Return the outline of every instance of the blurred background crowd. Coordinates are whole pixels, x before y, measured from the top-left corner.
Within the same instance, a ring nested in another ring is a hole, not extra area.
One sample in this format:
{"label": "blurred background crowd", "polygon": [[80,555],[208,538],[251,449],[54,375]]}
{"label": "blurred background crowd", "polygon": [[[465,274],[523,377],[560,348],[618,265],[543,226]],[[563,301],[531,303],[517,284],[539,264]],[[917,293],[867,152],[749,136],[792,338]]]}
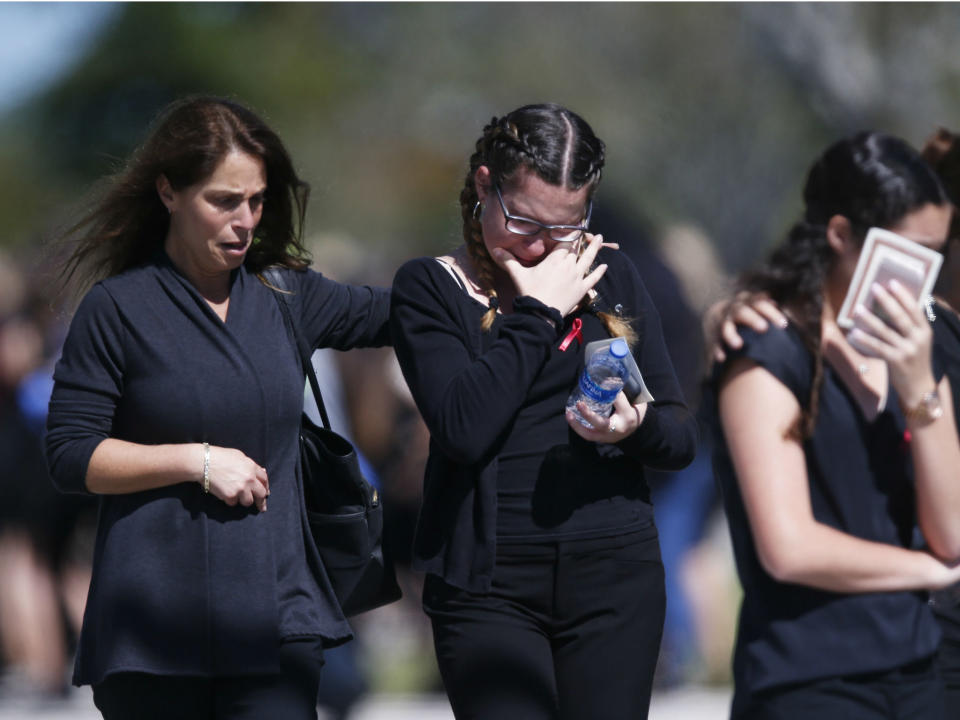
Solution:
{"label": "blurred background crowd", "polygon": [[[315,267],[340,281],[389,284],[396,266],[411,256],[440,254],[460,243],[458,195],[471,145],[485,119],[527,102],[561,102],[586,117],[607,145],[607,169],[592,225],[634,259],[663,317],[666,338],[689,402],[696,407],[705,358],[700,316],[728,287],[731,275],[760,258],[797,213],[804,170],[817,151],[832,140],[860,128],[884,129],[919,145],[938,124],[956,126],[960,102],[960,55],[949,51],[960,23],[960,4],[932,4],[266,3],[167,4],[3,3],[0,7],[0,406],[0,701],[17,695],[52,701],[64,695],[89,577],[95,501],[56,494],[45,476],[41,443],[51,372],[71,309],[54,272],[57,249],[50,242],[85,205],[92,185],[135,146],[159,107],[191,91],[234,96],[255,108],[280,132],[312,191],[306,228]],[[382,487],[388,508],[387,541],[394,550],[405,592],[403,601],[356,619],[359,641],[329,654],[321,694],[332,717],[343,716],[365,692],[426,693],[440,690],[427,623],[419,608],[419,577],[406,570],[428,439],[389,349],[316,355],[329,403],[338,405],[332,422],[354,439]],[[739,593],[706,446],[690,469],[651,478],[668,582],[668,614],[657,685],[662,690],[694,683],[726,684]]]}

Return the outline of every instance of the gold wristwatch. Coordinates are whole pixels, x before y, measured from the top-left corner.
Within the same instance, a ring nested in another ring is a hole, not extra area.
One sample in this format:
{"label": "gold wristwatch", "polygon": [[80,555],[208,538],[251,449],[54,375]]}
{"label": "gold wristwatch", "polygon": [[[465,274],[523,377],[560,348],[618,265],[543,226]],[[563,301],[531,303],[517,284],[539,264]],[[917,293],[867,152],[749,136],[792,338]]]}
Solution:
{"label": "gold wristwatch", "polygon": [[932,423],[943,415],[943,410],[937,390],[933,390],[924,394],[919,402],[915,407],[904,409],[904,416],[907,421],[926,425]]}

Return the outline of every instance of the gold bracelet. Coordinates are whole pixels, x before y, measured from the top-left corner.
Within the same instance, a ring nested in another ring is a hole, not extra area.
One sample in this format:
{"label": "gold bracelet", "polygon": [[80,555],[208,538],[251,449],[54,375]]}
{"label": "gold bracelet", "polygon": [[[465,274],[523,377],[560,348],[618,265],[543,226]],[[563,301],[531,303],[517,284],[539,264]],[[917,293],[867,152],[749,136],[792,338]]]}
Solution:
{"label": "gold bracelet", "polygon": [[903,408],[904,419],[909,423],[925,426],[940,418],[943,414],[943,410],[936,387],[934,390],[923,394],[919,403],[911,408]]}
{"label": "gold bracelet", "polygon": [[208,442],[203,442],[204,456],[203,461],[202,482],[203,492],[208,495],[210,491],[210,447]]}

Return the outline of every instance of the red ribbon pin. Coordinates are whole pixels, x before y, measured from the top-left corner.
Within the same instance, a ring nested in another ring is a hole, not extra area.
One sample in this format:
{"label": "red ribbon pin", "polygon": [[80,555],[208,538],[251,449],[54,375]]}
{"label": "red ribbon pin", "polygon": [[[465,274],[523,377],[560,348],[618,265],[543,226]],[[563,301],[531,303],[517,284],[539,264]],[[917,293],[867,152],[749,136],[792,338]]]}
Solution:
{"label": "red ribbon pin", "polygon": [[559,345],[559,349],[565,352],[575,338],[582,344],[583,340],[583,336],[581,331],[582,325],[582,320],[578,317],[572,321],[571,329]]}

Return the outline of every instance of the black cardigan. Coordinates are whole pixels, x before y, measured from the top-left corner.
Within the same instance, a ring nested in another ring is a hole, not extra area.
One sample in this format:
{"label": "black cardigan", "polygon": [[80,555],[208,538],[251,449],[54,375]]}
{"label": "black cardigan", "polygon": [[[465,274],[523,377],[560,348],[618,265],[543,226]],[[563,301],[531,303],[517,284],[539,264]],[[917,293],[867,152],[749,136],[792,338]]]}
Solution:
{"label": "black cardigan", "polygon": [[[279,640],[305,636],[321,636],[329,646],[350,638],[350,629],[337,604],[312,546],[305,542],[305,518],[297,471],[299,419],[303,403],[303,376],[273,292],[244,267],[233,274],[227,322],[222,321],[164,254],[156,262],[97,283],[84,299],[75,315],[57,368],[48,422],[47,450],[52,479],[62,491],[84,492],[88,463],[95,448],[107,436],[144,444],[204,442],[239,449],[267,469],[272,490],[266,514],[240,506],[230,507],[192,482],[130,494],[102,495],[91,585],[74,672],[75,684],[98,683],[111,673],[122,671],[207,676],[276,672]],[[387,291],[341,285],[311,271],[287,272],[300,332],[313,345],[343,349],[389,343]]]}
{"label": "black cardigan", "polygon": [[[424,497],[414,545],[414,567],[443,577],[447,582],[467,590],[484,592],[489,589],[496,548],[496,451],[554,343],[558,341],[558,332],[532,311],[537,303],[518,299],[514,313],[504,316],[496,341],[482,331],[474,313],[466,314],[460,286],[434,258],[421,258],[407,262],[396,274],[391,302],[391,329],[400,366],[432,436],[425,478]],[[639,429],[616,446],[621,453],[637,460],[638,478],[644,465],[660,469],[678,469],[689,463],[696,452],[697,425],[684,403],[665,345],[658,315],[634,266],[618,252],[603,251],[599,261],[609,265],[597,288],[603,305],[622,305],[623,316],[633,318],[639,341],[633,353],[654,399]]]}

